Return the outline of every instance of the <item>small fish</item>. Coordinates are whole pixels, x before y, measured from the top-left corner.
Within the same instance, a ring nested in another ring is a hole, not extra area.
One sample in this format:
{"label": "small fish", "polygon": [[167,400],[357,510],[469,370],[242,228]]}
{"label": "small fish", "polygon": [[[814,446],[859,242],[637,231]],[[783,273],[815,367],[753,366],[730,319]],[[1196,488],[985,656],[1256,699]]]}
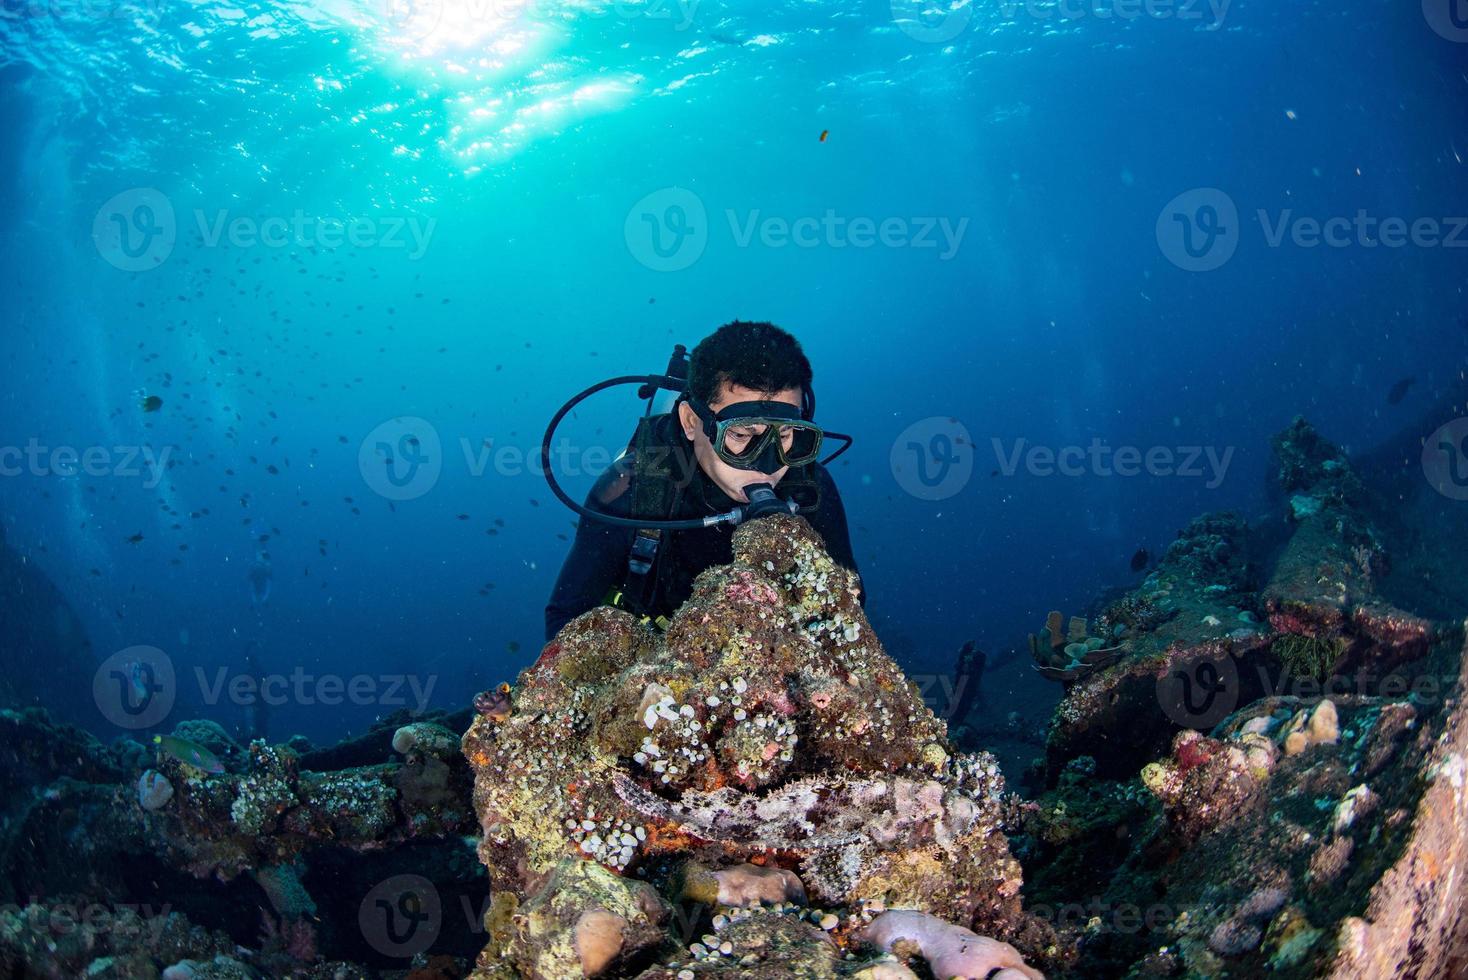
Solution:
{"label": "small fish", "polygon": [[153,741],[160,752],[184,764],[203,771],[216,774],[225,772],[224,766],[217,756],[201,745],[186,739],[170,735],[155,735]]}
{"label": "small fish", "polygon": [[150,413],[158,411],[163,406],[163,399],[155,395],[151,395],[142,399],[140,403],[141,410],[146,413]]}
{"label": "small fish", "polygon": [[1151,556],[1149,552],[1146,548],[1139,548],[1134,554],[1130,560],[1130,568],[1132,572],[1140,572],[1148,566],[1151,560]]}
{"label": "small fish", "polygon": [[518,641],[509,641],[506,646],[507,651],[511,653],[518,653],[521,648],[521,646]]}
{"label": "small fish", "polygon": [[1412,385],[1415,383],[1415,377],[1407,377],[1396,382],[1390,389],[1387,395],[1387,401],[1389,405],[1395,405],[1399,404],[1403,401]]}
{"label": "small fish", "polygon": [[484,691],[476,695],[473,701],[474,708],[477,713],[484,716],[497,723],[507,720],[512,712],[512,705],[510,696],[511,686],[507,683],[502,683],[498,688],[492,691]]}
{"label": "small fish", "polygon": [[822,130],[818,141],[822,143],[826,142],[828,138],[829,134],[829,130]]}
{"label": "small fish", "polygon": [[127,543],[134,544],[141,543],[144,539],[144,535],[140,532],[131,536],[126,539]]}

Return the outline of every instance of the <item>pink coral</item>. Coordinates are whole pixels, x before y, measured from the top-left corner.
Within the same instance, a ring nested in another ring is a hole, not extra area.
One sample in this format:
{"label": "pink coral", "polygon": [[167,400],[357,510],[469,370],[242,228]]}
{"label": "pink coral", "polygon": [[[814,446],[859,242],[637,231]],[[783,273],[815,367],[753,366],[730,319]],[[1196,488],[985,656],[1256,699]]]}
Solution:
{"label": "pink coral", "polygon": [[746,907],[794,901],[804,903],[806,895],[802,882],[793,872],[779,868],[763,867],[747,863],[714,872],[713,877],[717,884],[717,904],[735,907]]}
{"label": "pink coral", "polygon": [[994,980],[1044,980],[1043,974],[1025,964],[1018,950],[1006,943],[980,936],[968,929],[948,923],[927,913],[907,910],[893,910],[879,915],[863,932],[863,938],[891,953],[900,945],[914,947],[925,960],[936,977],[990,977]]}
{"label": "pink coral", "polygon": [[277,920],[262,910],[262,925],[261,940],[263,950],[282,953],[297,963],[311,963],[319,958],[314,927],[308,919],[302,918],[291,921]]}

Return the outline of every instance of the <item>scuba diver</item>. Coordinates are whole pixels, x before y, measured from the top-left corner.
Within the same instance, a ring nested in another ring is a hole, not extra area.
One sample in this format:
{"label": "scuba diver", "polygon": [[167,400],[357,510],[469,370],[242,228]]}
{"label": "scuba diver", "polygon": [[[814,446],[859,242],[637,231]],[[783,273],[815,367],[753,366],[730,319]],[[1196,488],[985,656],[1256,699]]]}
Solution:
{"label": "scuba diver", "polygon": [[[732,531],[737,524],[771,513],[796,513],[806,518],[825,542],[832,560],[857,572],[842,500],[825,465],[849,448],[852,438],[817,427],[811,365],[794,336],[771,323],[732,321],[697,344],[690,358],[682,346],[676,347],[666,375],[619,377],[589,388],[568,402],[551,422],[542,445],[542,469],[557,497],[583,517],[544,613],[547,641],[572,619],[602,604],[615,605],[661,627],[691,594],[693,580],[703,569],[732,562]],[[637,383],[648,406],[625,453],[599,478],[582,505],[573,500],[557,484],[550,465],[550,443],[558,423],[583,399],[610,386]],[[653,414],[659,389],[678,394],[669,412]],[[844,446],[823,460],[819,459],[823,439],[841,440]]]}
{"label": "scuba diver", "polygon": [[252,605],[258,609],[268,601],[271,593],[273,578],[270,562],[267,554],[262,549],[257,555],[247,574],[250,589]]}

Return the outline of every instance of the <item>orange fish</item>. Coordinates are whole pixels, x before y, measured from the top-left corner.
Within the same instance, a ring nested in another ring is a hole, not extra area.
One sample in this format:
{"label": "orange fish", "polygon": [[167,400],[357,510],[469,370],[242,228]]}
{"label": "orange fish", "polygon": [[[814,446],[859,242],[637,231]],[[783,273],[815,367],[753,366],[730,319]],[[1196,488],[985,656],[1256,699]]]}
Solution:
{"label": "orange fish", "polygon": [[829,134],[829,130],[823,130],[819,137],[819,142],[826,142]]}

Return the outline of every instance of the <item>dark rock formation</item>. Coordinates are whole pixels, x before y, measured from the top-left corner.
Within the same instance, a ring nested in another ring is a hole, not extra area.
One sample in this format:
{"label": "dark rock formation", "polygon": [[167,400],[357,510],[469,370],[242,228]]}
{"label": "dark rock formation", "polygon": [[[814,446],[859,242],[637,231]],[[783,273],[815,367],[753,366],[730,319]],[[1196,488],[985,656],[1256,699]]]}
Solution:
{"label": "dark rock formation", "polygon": [[3,528],[0,524],[0,661],[6,668],[0,672],[0,707],[17,708],[44,707],[56,718],[79,724],[95,719],[95,712],[89,699],[92,675],[98,662],[80,619],[59,589],[38,566],[6,545]]}

